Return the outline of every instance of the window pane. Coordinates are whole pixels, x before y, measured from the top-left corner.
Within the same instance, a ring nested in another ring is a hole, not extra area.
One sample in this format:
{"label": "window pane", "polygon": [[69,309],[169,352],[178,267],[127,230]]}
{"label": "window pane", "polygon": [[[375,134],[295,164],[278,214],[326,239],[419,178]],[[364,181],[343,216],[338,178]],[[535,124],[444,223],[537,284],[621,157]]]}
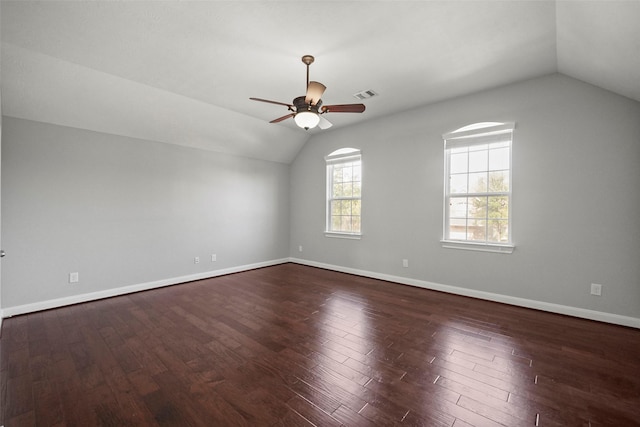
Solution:
{"label": "window pane", "polygon": [[465,149],[465,153],[453,154],[450,155],[450,173],[454,174],[455,173],[466,173],[468,170],[468,155]]}
{"label": "window pane", "polygon": [[509,192],[509,171],[498,171],[496,172],[489,172],[489,192]]}
{"label": "window pane", "polygon": [[331,230],[334,231],[340,231],[341,217],[339,216],[333,216],[331,219]]}
{"label": "window pane", "polygon": [[338,201],[332,200],[330,203],[331,214],[332,216],[339,215],[341,211],[340,209],[341,209],[340,201]]}
{"label": "window pane", "polygon": [[451,219],[449,223],[449,239],[464,240],[466,239],[466,219]]}
{"label": "window pane", "polygon": [[332,192],[333,190],[332,197],[342,197],[343,195],[342,188],[342,184],[338,183],[334,183],[332,187]]}
{"label": "window pane", "polygon": [[351,220],[351,216],[342,216],[341,219],[341,226],[340,231],[349,232],[353,231],[352,230]]}
{"label": "window pane", "polygon": [[497,197],[488,197],[488,217],[491,219],[508,219],[509,214],[508,197],[506,196],[501,196]]}
{"label": "window pane", "polygon": [[488,144],[481,144],[477,145],[472,145],[468,147],[468,148],[470,152],[475,151],[480,151],[484,150],[484,151],[488,150],[489,146]]}
{"label": "window pane", "polygon": [[351,197],[353,194],[353,187],[351,182],[345,182],[344,184],[343,182],[342,195],[345,197]]}
{"label": "window pane", "polygon": [[469,222],[470,223],[467,229],[467,240],[476,241],[485,241],[486,231],[486,221],[482,220],[474,220]]}
{"label": "window pane", "polygon": [[352,187],[352,188],[353,194],[352,192],[353,197],[361,197],[361,186],[360,182],[353,182]]}
{"label": "window pane", "polygon": [[349,166],[344,168],[343,171],[342,177],[343,181],[347,182],[348,181],[352,181],[352,176],[353,168],[350,164]]}
{"label": "window pane", "polygon": [[480,151],[471,151],[469,154],[469,172],[486,171],[488,170],[488,150],[482,150]]}
{"label": "window pane", "polygon": [[487,240],[491,242],[504,243],[509,242],[508,233],[508,220],[490,220],[488,223],[488,233]]}
{"label": "window pane", "polygon": [[360,222],[360,216],[353,216],[352,219],[352,232],[360,232],[361,227]]}
{"label": "window pane", "polygon": [[468,206],[468,218],[486,219],[487,215],[487,197],[474,197],[470,199],[470,203]]}
{"label": "window pane", "polygon": [[353,200],[352,203],[352,215],[357,216],[359,216],[361,211],[361,201],[359,200]]}
{"label": "window pane", "polygon": [[334,165],[333,168],[333,182],[339,183],[342,182],[343,170],[343,166],[341,165]]}
{"label": "window pane", "polygon": [[341,206],[341,215],[351,215],[351,201],[347,200],[343,200],[340,202]]}
{"label": "window pane", "polygon": [[489,170],[502,170],[509,169],[509,148],[500,148],[500,149],[489,150]]}
{"label": "window pane", "polygon": [[476,193],[487,193],[487,172],[482,172],[480,173],[469,173],[469,192]]}
{"label": "window pane", "polygon": [[467,180],[468,174],[457,174],[450,176],[450,193],[454,194],[459,193],[467,193]]}
{"label": "window pane", "polygon": [[467,214],[467,197],[451,197],[450,200],[449,218],[466,218]]}

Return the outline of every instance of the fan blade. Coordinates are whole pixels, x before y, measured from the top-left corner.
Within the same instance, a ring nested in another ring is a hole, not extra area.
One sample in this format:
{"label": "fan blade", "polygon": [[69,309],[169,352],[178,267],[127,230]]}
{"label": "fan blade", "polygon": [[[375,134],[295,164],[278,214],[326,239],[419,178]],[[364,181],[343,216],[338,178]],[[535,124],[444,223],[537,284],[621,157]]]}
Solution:
{"label": "fan blade", "polygon": [[323,113],[331,112],[354,113],[361,113],[365,111],[365,104],[344,104],[342,105],[329,105],[321,107]]}
{"label": "fan blade", "polygon": [[294,116],[296,114],[292,113],[291,113],[273,120],[268,123],[277,123],[287,119]]}
{"label": "fan blade", "polygon": [[323,130],[330,128],[332,125],[333,124],[323,117],[324,116],[319,115],[320,120],[318,124],[318,127]]}
{"label": "fan blade", "polygon": [[306,104],[316,105],[322,96],[326,88],[322,83],[311,81],[308,85],[305,100]]}
{"label": "fan blade", "polygon": [[287,107],[290,109],[294,108],[293,107],[293,105],[276,101],[274,101],[258,98],[252,98],[254,97],[248,99],[252,100],[257,101],[274,104],[278,105],[282,105]]}

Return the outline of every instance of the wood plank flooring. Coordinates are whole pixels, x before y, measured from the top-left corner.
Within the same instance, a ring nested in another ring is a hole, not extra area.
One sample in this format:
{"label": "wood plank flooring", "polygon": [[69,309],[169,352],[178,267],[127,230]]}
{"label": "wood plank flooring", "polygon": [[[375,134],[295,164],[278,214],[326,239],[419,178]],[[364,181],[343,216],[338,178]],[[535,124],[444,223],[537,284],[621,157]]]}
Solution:
{"label": "wood plank flooring", "polygon": [[0,344],[0,424],[6,426],[456,426],[640,426],[640,330],[551,314],[293,264],[285,264],[231,275],[5,319]]}

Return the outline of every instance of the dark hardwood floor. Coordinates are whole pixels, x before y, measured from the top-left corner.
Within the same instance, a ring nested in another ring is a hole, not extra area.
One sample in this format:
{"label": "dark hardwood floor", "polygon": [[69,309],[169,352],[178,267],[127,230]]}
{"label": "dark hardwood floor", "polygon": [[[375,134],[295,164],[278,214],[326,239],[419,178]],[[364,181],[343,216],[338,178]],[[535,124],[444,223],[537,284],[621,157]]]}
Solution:
{"label": "dark hardwood floor", "polygon": [[0,344],[1,422],[6,426],[370,426],[640,426],[640,330],[556,315],[292,264],[286,264],[211,279],[5,319]]}

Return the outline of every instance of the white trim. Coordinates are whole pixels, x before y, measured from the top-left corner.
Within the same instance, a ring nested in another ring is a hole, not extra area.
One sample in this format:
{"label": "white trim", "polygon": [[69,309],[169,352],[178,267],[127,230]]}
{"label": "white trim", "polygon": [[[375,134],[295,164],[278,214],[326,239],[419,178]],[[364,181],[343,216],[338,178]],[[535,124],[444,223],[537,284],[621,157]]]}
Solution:
{"label": "white trim", "polygon": [[326,164],[329,165],[340,163],[345,163],[360,160],[362,154],[358,151],[359,152],[353,152],[346,155],[338,156],[329,156],[325,157]]}
{"label": "white trim", "polygon": [[458,148],[473,147],[480,145],[494,144],[501,143],[511,142],[513,133],[503,133],[499,134],[494,134],[486,135],[475,137],[461,138],[457,139],[445,139],[445,149],[449,150]]}
{"label": "white trim", "polygon": [[2,317],[8,317],[75,304],[81,303],[148,290],[199,280],[271,266],[289,262],[288,258],[279,259],[234,267],[172,278],[121,287],[100,291],[43,301],[5,308],[1,311]]}
{"label": "white trim", "polygon": [[325,161],[328,162],[338,161],[341,162],[347,161],[351,158],[356,158],[361,156],[361,150],[359,149],[349,147],[345,147],[334,151],[325,157]]}
{"label": "white trim", "polygon": [[478,251],[509,254],[513,253],[515,246],[513,245],[483,243],[465,241],[441,240],[441,244],[442,248]]}
{"label": "white trim", "polygon": [[522,298],[453,286],[398,276],[356,269],[290,257],[290,262],[361,276],[407,285],[419,287],[443,292],[497,302],[554,313],[640,329],[640,318],[626,316],[569,306]]}
{"label": "white trim", "polygon": [[363,234],[359,233],[345,233],[329,231],[324,231],[325,237],[336,238],[348,239],[355,240],[360,240]]}
{"label": "white trim", "polygon": [[513,132],[515,128],[515,122],[498,123],[494,121],[494,125],[464,130],[467,126],[454,131],[446,133],[442,135],[443,139],[448,140],[463,138],[473,138],[481,136]]}

